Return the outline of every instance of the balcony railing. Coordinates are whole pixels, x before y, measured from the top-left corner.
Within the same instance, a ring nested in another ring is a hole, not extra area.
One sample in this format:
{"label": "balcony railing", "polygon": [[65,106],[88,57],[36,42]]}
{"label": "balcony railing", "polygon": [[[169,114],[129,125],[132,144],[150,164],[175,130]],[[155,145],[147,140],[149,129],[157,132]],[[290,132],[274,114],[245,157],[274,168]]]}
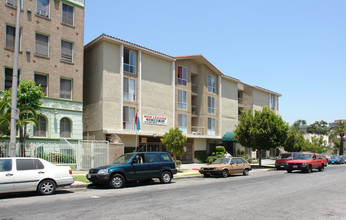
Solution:
{"label": "balcony railing", "polygon": [[128,130],[135,130],[135,123],[131,122],[124,121],[123,124],[123,129]]}
{"label": "balcony railing", "polygon": [[196,135],[204,135],[204,128],[203,127],[191,126],[191,134]]}
{"label": "balcony railing", "polygon": [[197,116],[198,114],[198,106],[193,106],[192,104],[191,108],[191,112],[192,116]]}
{"label": "balcony railing", "polygon": [[195,84],[191,84],[191,89],[192,93],[197,94],[198,94],[198,86]]}
{"label": "balcony railing", "polygon": [[238,98],[238,104],[243,104],[243,98]]}

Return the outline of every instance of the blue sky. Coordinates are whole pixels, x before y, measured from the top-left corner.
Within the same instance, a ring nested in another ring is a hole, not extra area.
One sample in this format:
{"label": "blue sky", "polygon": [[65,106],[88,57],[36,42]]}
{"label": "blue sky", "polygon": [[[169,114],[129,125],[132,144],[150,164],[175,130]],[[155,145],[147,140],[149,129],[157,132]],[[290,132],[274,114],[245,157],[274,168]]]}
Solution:
{"label": "blue sky", "polygon": [[346,0],[219,0],[215,1],[199,0],[177,0],[173,1],[145,0],[116,1],[112,0],[86,0],[85,11],[85,34],[84,45],[103,33],[173,56],[201,54],[217,67],[224,74],[237,78],[246,83],[259,86],[283,94],[279,101],[279,111],[284,120],[291,124],[298,119],[305,119],[308,124],[322,120],[329,122],[339,119],[346,119]]}

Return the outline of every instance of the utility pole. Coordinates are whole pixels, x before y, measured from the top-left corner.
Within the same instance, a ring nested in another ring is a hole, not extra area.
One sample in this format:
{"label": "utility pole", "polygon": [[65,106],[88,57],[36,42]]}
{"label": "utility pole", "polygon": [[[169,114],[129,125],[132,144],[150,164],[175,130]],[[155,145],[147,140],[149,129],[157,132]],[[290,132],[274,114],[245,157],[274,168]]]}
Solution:
{"label": "utility pole", "polygon": [[10,157],[15,157],[16,155],[16,120],[15,115],[18,115],[17,104],[17,92],[18,70],[18,66],[19,44],[20,26],[21,4],[21,0],[17,0],[17,15],[15,36],[14,55],[14,61],[13,70],[12,77],[13,75],[12,82],[12,95],[11,116],[11,120],[10,141]]}

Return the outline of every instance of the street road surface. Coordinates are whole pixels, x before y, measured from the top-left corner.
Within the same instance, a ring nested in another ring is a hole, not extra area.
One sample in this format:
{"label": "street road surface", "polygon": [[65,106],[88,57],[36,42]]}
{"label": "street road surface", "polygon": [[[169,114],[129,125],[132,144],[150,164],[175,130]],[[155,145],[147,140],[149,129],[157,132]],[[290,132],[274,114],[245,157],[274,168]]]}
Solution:
{"label": "street road surface", "polygon": [[0,196],[0,219],[81,219],[198,219],[299,219],[346,219],[346,165],[329,165],[323,173],[315,170],[310,174],[302,173],[297,171],[290,174],[284,171],[250,172],[249,176],[236,175],[226,178],[196,178],[174,179],[171,184],[161,184],[157,182],[146,184],[131,184],[127,187],[122,189],[98,188],[90,187],[86,189],[61,189],[55,195],[47,196],[39,196],[34,193],[6,194]]}

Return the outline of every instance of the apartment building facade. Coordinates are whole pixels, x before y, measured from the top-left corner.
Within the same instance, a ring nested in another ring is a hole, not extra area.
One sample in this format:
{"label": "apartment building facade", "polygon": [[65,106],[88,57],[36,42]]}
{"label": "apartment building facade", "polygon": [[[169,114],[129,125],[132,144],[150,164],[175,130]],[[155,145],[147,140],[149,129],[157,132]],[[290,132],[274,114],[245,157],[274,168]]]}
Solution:
{"label": "apartment building facade", "polygon": [[[233,154],[236,148],[235,143],[224,143],[222,139],[225,133],[233,131],[238,121],[238,112],[243,109],[260,109],[264,106],[270,106],[273,98],[273,110],[277,111],[277,101],[280,94],[264,89],[246,84],[237,79],[225,75],[201,55],[197,55],[173,57],[108,35],[102,34],[84,47],[84,135],[87,139],[108,140],[115,135],[119,137],[128,151],[132,150],[159,151],[164,149],[160,139],[170,128],[179,127],[188,138],[185,148],[185,154],[181,159],[185,162],[193,162],[196,153],[201,152],[205,154],[212,151],[218,145],[225,145]],[[141,125],[139,131],[135,125],[135,119],[137,115]]]}
{"label": "apartment building facade", "polygon": [[[28,127],[27,139],[31,142],[55,142],[65,139],[71,142],[76,142],[83,139],[83,103],[83,51],[84,47],[83,43],[84,33],[84,0],[21,0],[20,31],[20,41],[18,63],[18,79],[35,81],[37,85],[41,85],[45,96],[41,110],[42,115],[38,118],[39,126],[35,127],[32,126]],[[12,87],[12,79],[14,60],[14,46],[17,6],[17,0],[5,0],[1,1],[0,12],[0,28],[4,34],[0,39],[0,43],[3,47],[0,59],[0,64],[2,71],[0,75],[0,90],[5,91]]]}

